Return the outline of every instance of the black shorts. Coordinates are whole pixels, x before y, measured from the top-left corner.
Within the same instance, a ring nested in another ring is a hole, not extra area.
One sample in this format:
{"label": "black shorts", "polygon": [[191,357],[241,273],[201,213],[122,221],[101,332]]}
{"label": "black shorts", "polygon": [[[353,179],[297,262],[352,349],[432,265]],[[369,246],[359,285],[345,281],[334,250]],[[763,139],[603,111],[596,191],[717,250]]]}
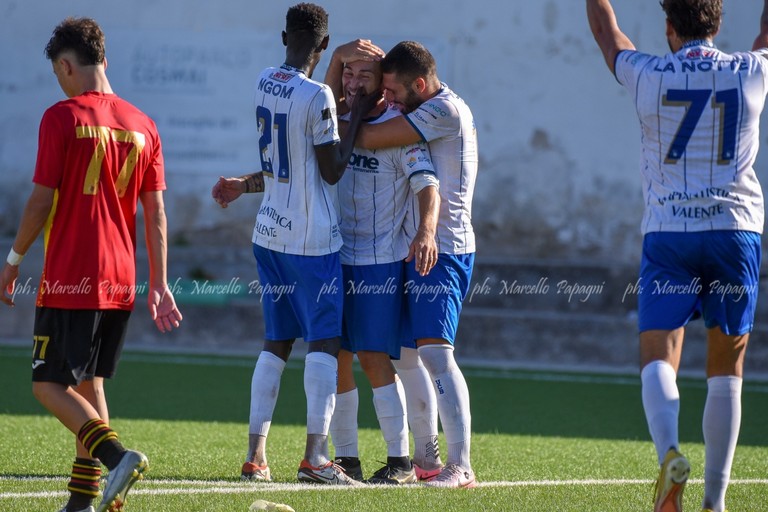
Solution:
{"label": "black shorts", "polygon": [[119,310],[73,310],[38,307],[35,314],[33,345],[32,380],[36,382],[55,382],[67,385],[77,385],[96,376],[107,378],[113,378],[121,353],[131,311]]}

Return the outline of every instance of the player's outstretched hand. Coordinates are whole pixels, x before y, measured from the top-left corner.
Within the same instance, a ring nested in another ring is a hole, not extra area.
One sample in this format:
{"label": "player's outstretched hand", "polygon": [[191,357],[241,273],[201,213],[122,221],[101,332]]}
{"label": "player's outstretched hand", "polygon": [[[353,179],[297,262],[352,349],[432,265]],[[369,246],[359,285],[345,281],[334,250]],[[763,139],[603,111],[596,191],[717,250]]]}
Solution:
{"label": "player's outstretched hand", "polygon": [[341,45],[334,50],[334,52],[342,64],[359,60],[372,61],[380,61],[385,55],[384,51],[370,40],[366,39],[358,39]]}
{"label": "player's outstretched hand", "polygon": [[5,263],[3,267],[2,272],[0,275],[0,290],[2,291],[0,294],[0,301],[11,307],[15,306],[13,300],[13,296],[15,287],[15,283],[18,277],[19,269],[19,265],[12,265]]}
{"label": "player's outstretched hand", "polygon": [[409,248],[409,253],[405,261],[408,262],[415,260],[415,267],[417,272],[422,276],[426,276],[437,263],[438,253],[435,241],[434,236],[419,230]]}
{"label": "player's outstretched hand", "polygon": [[166,284],[161,287],[151,287],[149,292],[148,301],[148,305],[151,317],[155,322],[158,329],[162,332],[169,332],[174,328],[178,328],[183,317],[176,304],[172,293]]}
{"label": "player's outstretched hand", "polygon": [[212,197],[222,208],[226,208],[228,204],[232,202],[245,192],[245,181],[241,178],[225,178],[221,176],[212,189]]}

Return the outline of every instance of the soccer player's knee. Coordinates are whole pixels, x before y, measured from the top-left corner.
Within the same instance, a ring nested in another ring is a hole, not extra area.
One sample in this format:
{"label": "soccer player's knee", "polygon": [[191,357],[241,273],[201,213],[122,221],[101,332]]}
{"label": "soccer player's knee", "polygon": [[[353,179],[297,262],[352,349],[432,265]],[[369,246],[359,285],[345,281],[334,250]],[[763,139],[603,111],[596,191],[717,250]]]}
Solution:
{"label": "soccer player's knee", "polygon": [[453,345],[435,344],[433,345],[426,345],[419,348],[419,355],[428,371],[432,375],[443,373],[447,371],[451,366],[456,365],[453,352]]}
{"label": "soccer player's knee", "polygon": [[420,357],[417,349],[409,348],[401,348],[400,359],[392,361],[396,369],[400,371],[412,370],[418,368],[421,363]]}
{"label": "soccer player's knee", "polygon": [[372,352],[360,351],[357,355],[363,370],[369,377],[388,377],[387,381],[394,381],[394,376],[395,372],[388,354],[381,352]]}
{"label": "soccer player's knee", "polygon": [[336,358],[340,350],[340,340],[337,338],[330,338],[332,339],[327,339],[315,341],[308,343],[308,353],[317,352],[325,353],[330,355]]}

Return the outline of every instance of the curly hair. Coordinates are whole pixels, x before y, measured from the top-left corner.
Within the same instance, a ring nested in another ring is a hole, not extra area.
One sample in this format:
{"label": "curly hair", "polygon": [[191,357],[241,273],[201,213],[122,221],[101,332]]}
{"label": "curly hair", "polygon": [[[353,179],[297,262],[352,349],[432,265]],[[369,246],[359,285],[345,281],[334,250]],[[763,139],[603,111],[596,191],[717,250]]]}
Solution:
{"label": "curly hair", "polygon": [[72,51],[76,54],[79,65],[92,65],[104,63],[105,53],[105,38],[102,30],[96,21],[90,18],[78,18],[68,17],[55,28],[52,36],[45,49],[46,57],[53,62],[63,51]]}
{"label": "curly hair", "polygon": [[300,3],[289,8],[286,15],[286,26],[285,30],[286,34],[305,33],[301,35],[311,36],[315,46],[319,46],[323,39],[328,33],[328,14],[323,8],[315,4],[309,3]]}
{"label": "curly hair", "polygon": [[678,36],[684,39],[695,39],[712,37],[719,31],[722,15],[722,0],[661,0],[660,4],[668,19]]}

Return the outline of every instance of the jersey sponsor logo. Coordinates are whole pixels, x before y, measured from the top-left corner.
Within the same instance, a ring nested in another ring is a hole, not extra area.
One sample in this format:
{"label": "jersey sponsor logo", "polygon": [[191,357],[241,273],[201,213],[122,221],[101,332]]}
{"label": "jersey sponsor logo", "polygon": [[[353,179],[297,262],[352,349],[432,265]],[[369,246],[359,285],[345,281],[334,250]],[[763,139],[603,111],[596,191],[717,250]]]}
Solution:
{"label": "jersey sponsor logo", "polygon": [[322,110],[321,115],[322,120],[329,120],[336,116],[336,109],[334,108],[326,108]]}
{"label": "jersey sponsor logo", "polygon": [[442,117],[447,117],[448,113],[441,109],[437,104],[433,103],[428,103],[424,106],[428,109],[431,110],[439,116]]}
{"label": "jersey sponsor logo", "polygon": [[725,213],[723,204],[720,203],[705,207],[680,207],[672,205],[672,212],[674,217],[679,217],[691,219],[702,219],[724,214]]}
{"label": "jersey sponsor logo", "polygon": [[374,172],[378,170],[379,166],[379,160],[375,157],[369,157],[365,155],[360,155],[353,152],[351,156],[349,161],[349,165],[353,167],[354,170],[359,170],[371,172],[372,171]]}
{"label": "jersey sponsor logo", "polygon": [[36,359],[32,364],[32,368],[33,370],[46,363],[45,362],[45,361],[40,359]]}
{"label": "jersey sponsor logo", "polygon": [[659,204],[663,205],[668,201],[687,201],[696,199],[709,198],[723,199],[731,197],[731,193],[725,189],[717,187],[708,187],[696,192],[684,192],[674,191],[665,196],[658,199]]}
{"label": "jersey sponsor logo", "polygon": [[704,50],[700,48],[696,48],[691,50],[686,53],[686,58],[712,58],[717,53],[713,50],[709,49]]}
{"label": "jersey sponsor logo", "polygon": [[262,78],[259,83],[258,90],[276,97],[286,99],[290,99],[295,87],[288,87],[280,83],[276,83],[268,79]]}
{"label": "jersey sponsor logo", "polygon": [[292,228],[292,221],[287,217],[280,215],[274,208],[264,205],[262,205],[259,210],[258,215],[260,217],[265,217],[270,220],[271,220],[278,226],[282,228],[286,229],[290,231]]}
{"label": "jersey sponsor logo", "polygon": [[276,71],[270,75],[270,78],[280,82],[287,82],[291,80],[295,75],[290,73],[288,73],[281,71]]}
{"label": "jersey sponsor logo", "polygon": [[255,231],[260,235],[266,237],[273,238],[277,238],[277,231],[275,227],[270,227],[265,225],[260,222],[256,223]]}
{"label": "jersey sponsor logo", "polygon": [[429,123],[429,121],[423,116],[419,110],[416,110],[409,115],[413,116],[416,119],[424,123]]}
{"label": "jersey sponsor logo", "polygon": [[419,163],[425,163],[430,162],[430,159],[425,156],[421,155],[423,156],[411,156],[407,163],[408,168],[412,168]]}

